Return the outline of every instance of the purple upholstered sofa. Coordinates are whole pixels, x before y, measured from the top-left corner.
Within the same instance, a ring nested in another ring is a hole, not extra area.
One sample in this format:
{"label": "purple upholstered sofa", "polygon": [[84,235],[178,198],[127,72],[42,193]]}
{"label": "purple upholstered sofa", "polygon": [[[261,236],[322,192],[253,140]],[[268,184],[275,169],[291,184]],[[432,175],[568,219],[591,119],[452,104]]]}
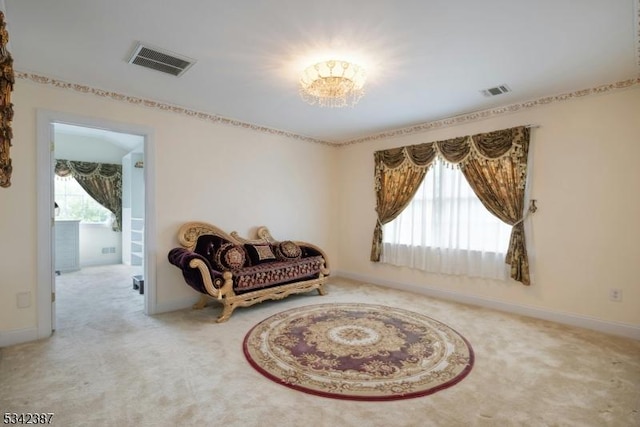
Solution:
{"label": "purple upholstered sofa", "polygon": [[181,246],[171,250],[168,255],[169,261],[180,269],[187,284],[202,294],[199,301],[193,307],[200,310],[213,298],[218,300],[223,306],[223,310],[216,322],[224,322],[230,317],[234,309],[239,306],[245,307],[270,299],[281,299],[289,295],[317,290],[320,295],[326,294],[323,287],[328,278],[329,272],[328,260],[325,253],[318,247],[309,243],[296,241],[278,241],[273,238],[266,227],[258,228],[256,239],[245,239],[238,236],[236,232],[228,234],[213,225],[201,222],[191,222],[183,225],[178,232],[178,238]]}

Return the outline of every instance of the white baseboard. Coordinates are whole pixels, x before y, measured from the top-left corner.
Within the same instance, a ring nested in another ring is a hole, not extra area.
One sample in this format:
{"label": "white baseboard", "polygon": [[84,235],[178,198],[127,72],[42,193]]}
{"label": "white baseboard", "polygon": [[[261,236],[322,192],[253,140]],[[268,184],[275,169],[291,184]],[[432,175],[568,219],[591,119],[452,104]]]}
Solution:
{"label": "white baseboard", "polygon": [[192,307],[199,299],[199,297],[189,297],[165,302],[157,304],[156,308],[153,314],[158,314],[180,310]]}
{"label": "white baseboard", "polygon": [[401,290],[452,301],[479,306],[516,314],[589,329],[605,333],[640,340],[640,325],[613,322],[576,314],[548,310],[536,307],[527,306],[481,297],[437,289],[425,285],[421,286],[385,280],[345,271],[337,271],[332,275],[339,277]]}
{"label": "white baseboard", "polygon": [[0,332],[0,348],[37,340],[38,338],[38,328],[26,328],[22,329]]}

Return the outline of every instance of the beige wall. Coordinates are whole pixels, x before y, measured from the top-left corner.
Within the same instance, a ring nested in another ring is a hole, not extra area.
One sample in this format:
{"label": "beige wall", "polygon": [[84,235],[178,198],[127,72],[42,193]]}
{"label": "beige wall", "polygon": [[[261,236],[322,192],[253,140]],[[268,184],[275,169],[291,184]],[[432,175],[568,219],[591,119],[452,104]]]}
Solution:
{"label": "beige wall", "polygon": [[[640,166],[640,88],[635,88],[610,94],[596,95],[548,105],[480,121],[433,131],[348,146],[339,149],[341,191],[338,254],[342,270],[352,277],[365,278],[375,282],[420,287],[491,301],[631,325],[640,328]],[[369,258],[373,228],[376,220],[373,186],[373,151],[381,149],[433,141],[527,124],[535,124],[541,127],[532,130],[530,160],[532,165],[530,186],[532,198],[537,199],[539,210],[529,221],[529,243],[534,283],[530,288],[515,282],[500,282],[424,273],[414,270],[369,262]],[[623,293],[622,302],[609,302],[609,288],[620,288]]]}
{"label": "beige wall", "polygon": [[[153,255],[157,261],[157,304],[168,307],[194,297],[177,270],[166,261],[167,251],[176,245],[175,232],[181,223],[192,220],[210,221],[226,230],[247,234],[255,225],[269,225],[275,237],[313,241],[328,250],[333,270],[377,282],[405,285],[491,301],[640,327],[640,168],[636,166],[640,155],[640,88],[575,99],[445,129],[334,148],[241,128],[213,123],[161,111],[19,80],[13,95],[15,108],[12,187],[0,190],[0,334],[32,329],[37,325],[36,294],[36,110],[40,108],[153,128],[155,146],[157,247]],[[528,288],[516,283],[436,275],[369,262],[372,231],[375,222],[372,154],[375,150],[500,129],[523,124],[541,125],[532,131],[530,189],[540,208],[528,223],[534,285]],[[32,296],[31,308],[17,309],[16,294],[29,291]],[[609,302],[608,291],[613,287],[623,290],[623,302]]]}
{"label": "beige wall", "polygon": [[[157,261],[157,302],[160,307],[171,307],[175,301],[185,301],[194,296],[194,292],[186,286],[179,270],[167,262],[167,252],[177,244],[176,231],[182,223],[194,220],[209,221],[228,231],[236,230],[245,236],[259,225],[268,225],[276,238],[312,241],[325,249],[333,260],[337,257],[330,206],[335,204],[337,183],[334,170],[337,152],[336,148],[231,126],[212,123],[197,119],[25,81],[18,79],[13,96],[15,113],[12,155],[14,169],[11,188],[0,190],[0,305],[0,333],[35,328],[37,323],[36,296],[36,112],[39,108],[152,128],[154,132],[157,246],[154,255]],[[16,293],[31,292],[31,307],[18,309],[16,303]]]}

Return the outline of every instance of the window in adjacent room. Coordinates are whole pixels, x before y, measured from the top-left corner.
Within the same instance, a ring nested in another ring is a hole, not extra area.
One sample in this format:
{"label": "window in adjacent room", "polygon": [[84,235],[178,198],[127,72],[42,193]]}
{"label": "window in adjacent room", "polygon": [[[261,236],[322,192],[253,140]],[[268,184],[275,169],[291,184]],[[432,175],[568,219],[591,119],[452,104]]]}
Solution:
{"label": "window in adjacent room", "polygon": [[74,219],[79,219],[83,222],[88,223],[99,223],[110,224],[113,216],[113,214],[89,195],[75,179],[71,178],[63,178],[56,176],[54,181],[55,193],[55,200],[60,209],[59,218]]}

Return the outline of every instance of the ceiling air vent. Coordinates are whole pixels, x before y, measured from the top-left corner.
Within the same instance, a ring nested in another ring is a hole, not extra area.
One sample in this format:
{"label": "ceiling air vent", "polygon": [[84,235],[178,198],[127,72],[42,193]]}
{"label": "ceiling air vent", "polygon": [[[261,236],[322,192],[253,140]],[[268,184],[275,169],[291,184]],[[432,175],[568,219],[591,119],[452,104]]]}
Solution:
{"label": "ceiling air vent", "polygon": [[134,64],[149,68],[158,71],[176,76],[180,76],[192,66],[197,61],[187,57],[146,45],[138,44],[128,62]]}
{"label": "ceiling air vent", "polygon": [[486,97],[490,97],[500,95],[506,93],[511,92],[511,89],[506,85],[502,85],[494,87],[483,90],[481,90],[481,93]]}

